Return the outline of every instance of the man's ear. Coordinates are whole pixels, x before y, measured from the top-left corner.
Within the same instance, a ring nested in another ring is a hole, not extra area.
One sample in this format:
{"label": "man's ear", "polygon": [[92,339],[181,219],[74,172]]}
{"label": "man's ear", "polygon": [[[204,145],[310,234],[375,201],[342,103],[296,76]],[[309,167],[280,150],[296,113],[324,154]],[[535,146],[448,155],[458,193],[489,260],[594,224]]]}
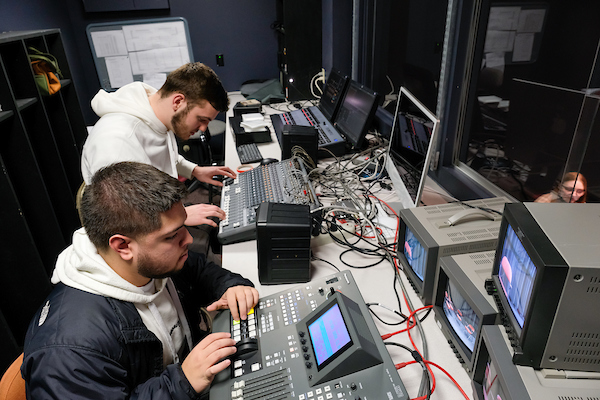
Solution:
{"label": "man's ear", "polygon": [[172,98],[172,103],[173,111],[176,112],[181,108],[186,106],[187,104],[186,99],[184,95],[180,93],[175,93]]}
{"label": "man's ear", "polygon": [[134,240],[124,235],[116,234],[111,236],[109,240],[109,244],[110,248],[124,260],[129,262],[133,257],[133,246]]}

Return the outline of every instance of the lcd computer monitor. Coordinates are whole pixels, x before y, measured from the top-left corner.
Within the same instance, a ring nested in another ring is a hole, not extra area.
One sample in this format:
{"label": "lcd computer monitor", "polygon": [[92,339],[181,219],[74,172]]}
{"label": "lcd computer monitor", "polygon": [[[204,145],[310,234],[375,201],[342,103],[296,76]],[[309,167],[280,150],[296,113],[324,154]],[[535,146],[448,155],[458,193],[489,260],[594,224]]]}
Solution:
{"label": "lcd computer monitor", "polygon": [[494,250],[497,246],[498,234],[504,206],[509,200],[503,197],[491,198],[404,209],[399,210],[400,224],[398,231],[398,247],[397,256],[404,273],[410,281],[416,292],[426,305],[432,304],[436,276],[440,258],[446,256]]}
{"label": "lcd computer monitor", "polygon": [[400,87],[387,154],[386,169],[392,181],[393,186],[401,201],[403,208],[419,207],[439,127],[439,119],[404,87]]}
{"label": "lcd computer monitor", "polygon": [[344,75],[339,70],[332,70],[327,78],[324,90],[319,102],[319,108],[328,121],[334,121],[336,117],[346,89],[349,80],[348,76]]}
{"label": "lcd computer monitor", "polygon": [[375,114],[378,104],[379,97],[378,93],[352,80],[348,84],[345,94],[334,122],[335,127],[344,137],[350,146],[358,149],[362,146],[364,138]]}
{"label": "lcd computer monitor", "polygon": [[473,400],[536,400],[597,399],[600,392],[600,379],[595,379],[587,373],[579,373],[571,371],[568,375],[565,371],[553,370],[538,371],[531,367],[516,365],[512,362],[508,339],[502,327],[495,325],[483,326],[478,345],[472,382]]}
{"label": "lcd computer monitor", "polygon": [[597,242],[600,235],[600,204],[567,204],[515,203],[506,205],[500,229],[492,276],[499,302],[503,312],[503,322],[510,333],[514,348],[513,360],[516,364],[542,368],[595,372],[600,372],[600,351],[588,351],[600,345],[600,320],[595,313],[600,307],[600,247]]}
{"label": "lcd computer monitor", "polygon": [[441,257],[434,296],[433,307],[438,325],[450,344],[453,348],[458,359],[470,375],[473,370],[476,346],[483,326],[498,323],[498,310],[494,302],[494,298],[485,291],[486,280],[491,279],[491,275],[495,251],[481,252]]}

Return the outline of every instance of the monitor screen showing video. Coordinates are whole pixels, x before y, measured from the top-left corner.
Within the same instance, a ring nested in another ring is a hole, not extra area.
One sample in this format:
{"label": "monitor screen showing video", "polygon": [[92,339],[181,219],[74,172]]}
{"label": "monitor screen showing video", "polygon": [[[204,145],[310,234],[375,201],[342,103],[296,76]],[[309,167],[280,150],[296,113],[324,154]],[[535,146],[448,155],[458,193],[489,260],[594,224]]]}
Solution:
{"label": "monitor screen showing video", "polygon": [[501,250],[500,265],[498,271],[498,276],[502,289],[504,295],[520,327],[523,328],[525,318],[531,297],[533,287],[537,270],[525,248],[517,236],[513,228],[508,224],[504,241]]}
{"label": "monitor screen showing video", "polygon": [[483,381],[483,392],[484,400],[500,400],[507,399],[498,376],[496,368],[489,357],[486,366],[485,375]]}
{"label": "monitor screen showing video", "polygon": [[407,225],[405,232],[405,236],[403,253],[408,263],[413,271],[421,281],[423,281],[426,267],[427,252]]}
{"label": "monitor screen showing video", "polygon": [[443,310],[446,317],[452,328],[456,334],[470,351],[474,351],[480,321],[479,317],[461,294],[453,282],[448,279],[444,295]]}
{"label": "monitor screen showing video", "polygon": [[314,351],[317,364],[319,370],[334,359],[353,343],[338,304],[333,302],[332,306],[308,326],[308,330]]}

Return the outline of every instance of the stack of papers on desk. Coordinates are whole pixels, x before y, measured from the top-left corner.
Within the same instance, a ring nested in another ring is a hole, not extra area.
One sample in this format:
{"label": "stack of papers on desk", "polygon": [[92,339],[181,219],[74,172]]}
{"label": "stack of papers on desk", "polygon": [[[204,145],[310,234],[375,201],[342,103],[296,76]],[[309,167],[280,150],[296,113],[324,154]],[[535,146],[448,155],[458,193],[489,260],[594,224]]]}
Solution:
{"label": "stack of papers on desk", "polygon": [[240,126],[243,127],[246,132],[252,132],[263,131],[268,124],[265,120],[263,115],[259,113],[248,113],[246,114],[242,114],[242,122],[240,122]]}

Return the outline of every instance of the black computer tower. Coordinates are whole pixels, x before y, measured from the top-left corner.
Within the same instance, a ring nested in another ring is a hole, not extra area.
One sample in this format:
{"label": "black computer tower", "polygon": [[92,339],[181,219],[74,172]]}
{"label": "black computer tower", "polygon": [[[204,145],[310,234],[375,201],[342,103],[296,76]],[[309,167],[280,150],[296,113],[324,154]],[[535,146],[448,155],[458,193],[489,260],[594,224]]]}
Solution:
{"label": "black computer tower", "polygon": [[277,0],[276,6],[277,20],[274,26],[278,34],[278,59],[281,85],[288,100],[292,101],[315,98],[311,92],[311,79],[322,70],[322,6],[320,0]]}
{"label": "black computer tower", "polygon": [[256,223],[257,231],[258,272],[260,284],[304,283],[310,281],[310,250],[311,226],[310,207],[306,205],[274,203],[261,203],[257,211]]}

